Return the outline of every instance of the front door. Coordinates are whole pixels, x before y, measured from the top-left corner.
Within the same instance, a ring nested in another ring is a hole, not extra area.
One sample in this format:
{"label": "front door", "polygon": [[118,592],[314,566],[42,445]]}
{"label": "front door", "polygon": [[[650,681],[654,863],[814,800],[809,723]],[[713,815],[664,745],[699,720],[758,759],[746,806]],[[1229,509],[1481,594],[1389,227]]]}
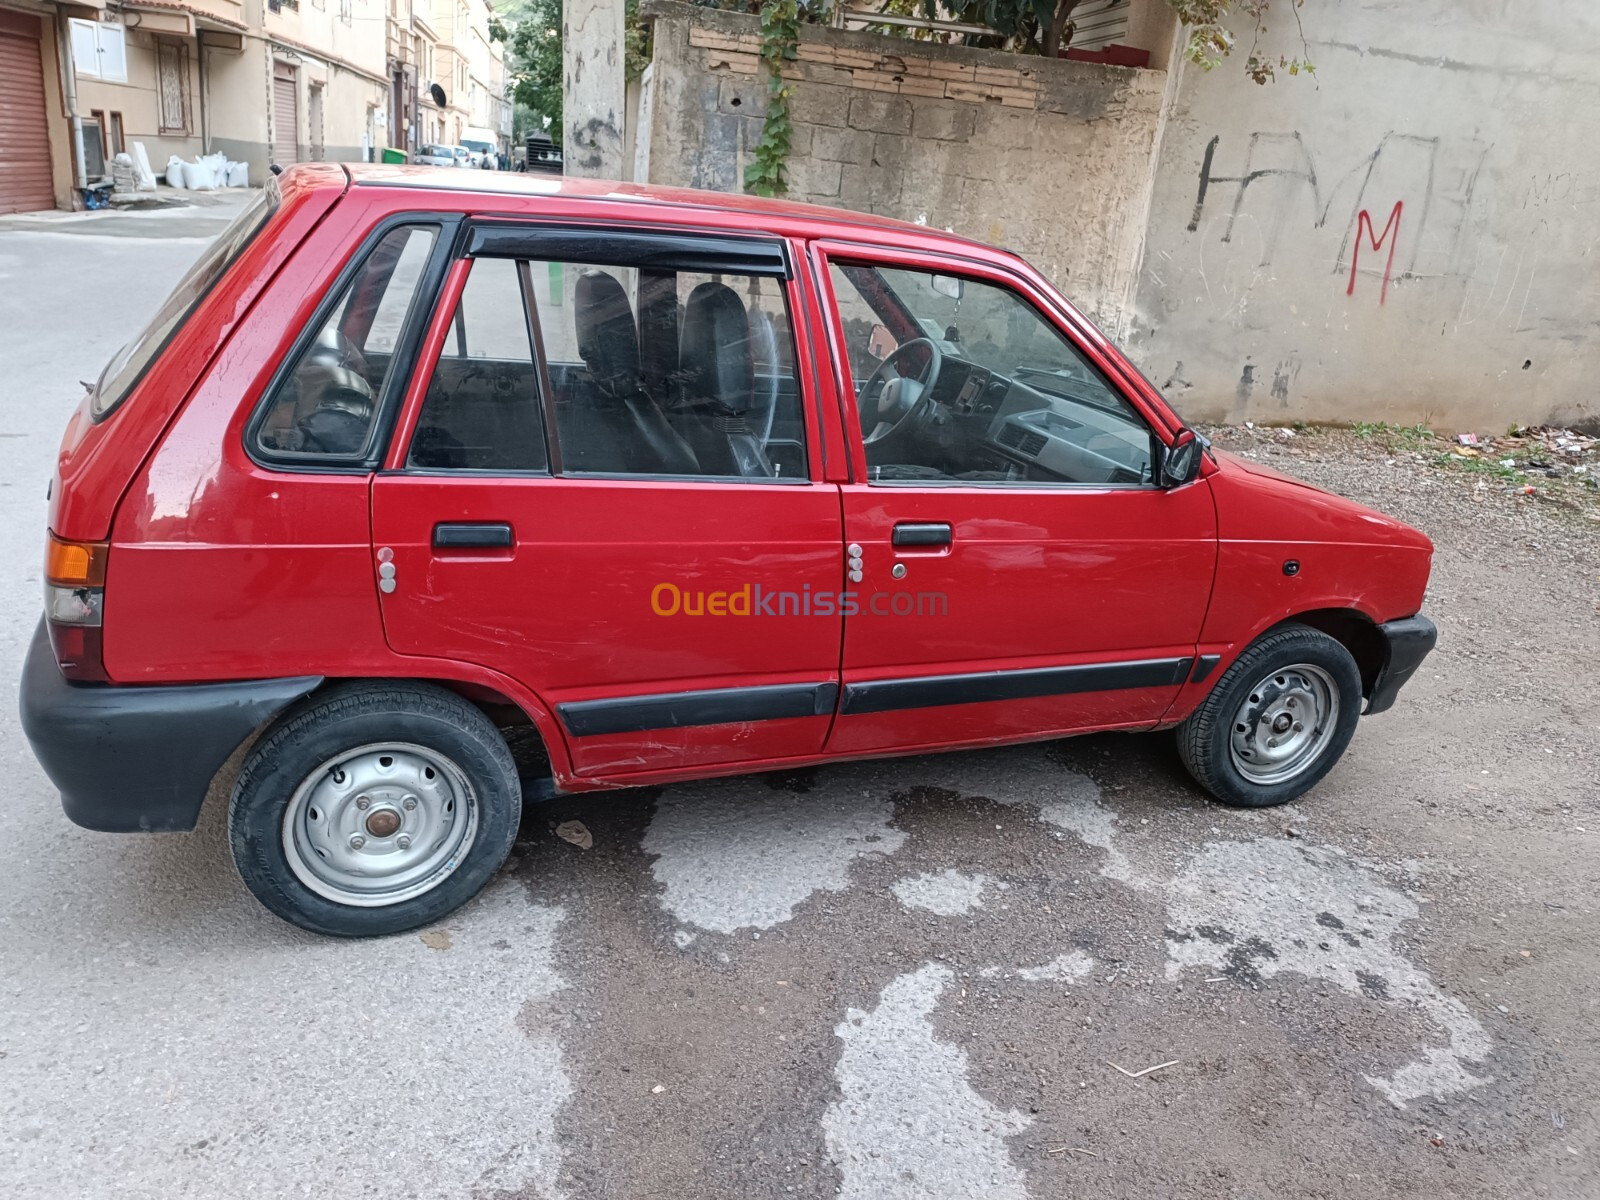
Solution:
{"label": "front door", "polygon": [[1156,440],[1145,418],[1016,279],[914,258],[850,257],[843,251],[827,265],[855,411],[846,415],[857,481],[844,487],[843,510],[851,576],[860,595],[846,620],[841,706],[828,749],[844,753],[981,742],[1107,728],[1140,728],[1156,724],[1191,671],[1216,559],[1215,505],[1204,480],[1169,490],[1155,484]]}
{"label": "front door", "polygon": [[382,603],[386,635],[396,651],[472,662],[512,676],[557,713],[576,773],[614,778],[672,768],[778,760],[820,752],[836,701],[841,617],[816,613],[811,595],[837,592],[843,570],[837,490],[814,481],[815,409],[800,402],[786,254],[777,243],[538,230],[499,223],[469,231],[467,254],[450,269],[387,462],[373,489],[373,540],[387,577]]}

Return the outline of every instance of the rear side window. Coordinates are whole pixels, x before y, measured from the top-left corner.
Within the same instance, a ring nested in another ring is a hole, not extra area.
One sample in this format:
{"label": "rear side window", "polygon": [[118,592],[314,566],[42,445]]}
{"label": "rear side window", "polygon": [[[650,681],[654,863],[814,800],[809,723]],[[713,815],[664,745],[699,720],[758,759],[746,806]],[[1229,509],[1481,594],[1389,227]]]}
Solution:
{"label": "rear side window", "polygon": [[407,464],[417,469],[507,472],[546,472],[547,454],[536,362],[522,279],[526,266],[509,260],[486,258],[473,261],[444,346],[432,374]]}
{"label": "rear side window", "polygon": [[91,419],[101,421],[119,406],[157,357],[276,210],[280,199],[276,181],[272,179],[259,195],[234,220],[204,252],[174,288],[159,311],[141,333],[119,350],[100,375],[91,399]]}
{"label": "rear side window", "polygon": [[401,338],[416,303],[439,230],[430,224],[394,227],[371,247],[311,339],[301,346],[289,375],[280,377],[254,430],[253,449],[268,459],[317,465],[363,459],[370,451],[384,390]]}
{"label": "rear side window", "polygon": [[800,386],[784,284],[766,275],[669,269],[658,262],[642,267],[534,259],[476,257],[427,390],[407,464],[416,469],[616,476],[688,477],[800,482],[808,476]]}

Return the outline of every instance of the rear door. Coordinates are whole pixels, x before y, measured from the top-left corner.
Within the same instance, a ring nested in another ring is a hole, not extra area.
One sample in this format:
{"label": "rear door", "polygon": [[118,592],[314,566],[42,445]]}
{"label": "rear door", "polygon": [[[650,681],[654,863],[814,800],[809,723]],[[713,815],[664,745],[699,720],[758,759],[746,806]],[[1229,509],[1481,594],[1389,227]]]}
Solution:
{"label": "rear door", "polygon": [[[790,256],[784,244],[491,223],[470,230],[444,287],[387,464],[373,484],[373,528],[387,637],[396,651],[477,663],[516,678],[557,712],[577,773],[617,778],[644,771],[778,760],[820,752],[836,698],[842,619],[810,598],[837,592],[843,572],[838,491],[817,481],[815,411],[802,398],[794,363],[808,351],[796,342]],[[706,422],[691,393],[709,387],[730,411]]]}
{"label": "rear door", "polygon": [[1192,670],[1217,556],[1215,509],[1205,480],[1169,490],[1155,484],[1156,434],[1150,422],[1020,279],[964,261],[840,246],[825,263],[848,397],[844,416],[856,480],[843,488],[845,533],[857,597],[846,620],[840,713],[827,746],[837,753],[897,750],[1156,724]]}

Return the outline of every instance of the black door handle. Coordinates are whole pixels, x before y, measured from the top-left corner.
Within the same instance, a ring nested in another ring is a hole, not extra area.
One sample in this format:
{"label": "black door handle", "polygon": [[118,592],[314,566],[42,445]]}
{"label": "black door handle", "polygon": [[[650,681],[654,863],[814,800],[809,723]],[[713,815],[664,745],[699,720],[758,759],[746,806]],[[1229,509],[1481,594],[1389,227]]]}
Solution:
{"label": "black door handle", "polygon": [[511,525],[503,522],[495,523],[448,522],[435,524],[431,542],[435,549],[494,548],[509,548],[515,544]]}
{"label": "black door handle", "polygon": [[901,523],[894,526],[892,534],[892,544],[896,546],[949,546],[952,541],[952,529],[949,523]]}

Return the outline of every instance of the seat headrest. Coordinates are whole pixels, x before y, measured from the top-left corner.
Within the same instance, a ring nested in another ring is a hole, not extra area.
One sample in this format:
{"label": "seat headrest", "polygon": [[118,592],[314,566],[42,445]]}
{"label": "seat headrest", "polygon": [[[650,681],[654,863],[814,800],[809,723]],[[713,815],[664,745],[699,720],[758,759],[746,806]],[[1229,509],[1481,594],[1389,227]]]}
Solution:
{"label": "seat headrest", "polygon": [[638,331],[625,289],[615,277],[599,270],[580,274],[574,290],[575,328],[579,354],[595,379],[605,386],[637,386],[641,371]]}
{"label": "seat headrest", "polygon": [[348,368],[364,375],[366,368],[364,357],[346,335],[336,328],[328,327],[321,331],[308,348],[302,361],[306,363]]}
{"label": "seat headrest", "polygon": [[690,405],[708,405],[725,415],[742,416],[748,411],[752,397],[754,373],[750,342],[751,333],[744,304],[733,289],[721,283],[709,282],[695,286],[686,303],[680,349],[680,369],[683,381],[682,401]]}

